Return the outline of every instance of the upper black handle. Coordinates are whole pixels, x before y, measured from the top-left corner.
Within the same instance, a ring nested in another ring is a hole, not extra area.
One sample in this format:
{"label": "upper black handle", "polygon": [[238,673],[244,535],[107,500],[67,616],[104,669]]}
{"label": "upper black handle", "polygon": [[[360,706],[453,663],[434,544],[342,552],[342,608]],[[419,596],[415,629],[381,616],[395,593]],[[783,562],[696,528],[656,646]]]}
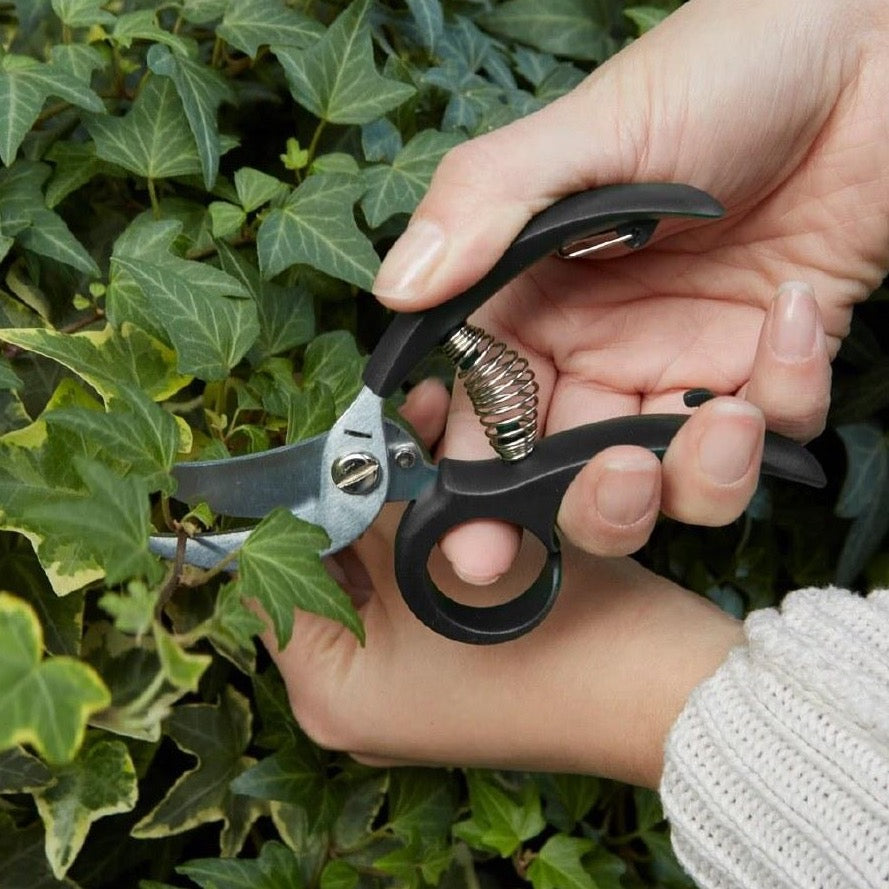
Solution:
{"label": "upper black handle", "polygon": [[705,192],[684,184],[672,183],[644,183],[606,186],[566,197],[531,219],[494,266],[480,281],[454,299],[427,311],[397,315],[384,333],[367,364],[363,376],[365,384],[378,395],[388,398],[416,365],[485,301],[532,263],[570,243],[599,233],[635,225],[639,228],[628,243],[632,247],[641,247],[653,233],[657,220],[666,217],[720,217],[723,213],[723,207]]}
{"label": "upper black handle", "polygon": [[[593,456],[605,448],[619,443],[644,446],[660,457],[689,415],[643,415],[600,421],[543,438],[529,457],[510,464],[495,458],[487,461],[440,460],[437,480],[404,514],[396,537],[395,552],[396,575],[403,597],[416,616],[435,631],[454,640],[472,643],[496,643],[519,637],[541,622],[555,602],[560,580],[559,542],[555,529],[558,508],[571,481]],[[548,550],[547,562],[534,584],[522,594],[504,604],[487,607],[473,607],[458,603],[445,596],[432,582],[426,565],[430,552],[444,534],[459,523],[478,518],[498,519],[521,526],[537,536]],[[827,483],[819,462],[799,444],[773,433],[766,433],[761,472],[766,474],[818,487]]]}

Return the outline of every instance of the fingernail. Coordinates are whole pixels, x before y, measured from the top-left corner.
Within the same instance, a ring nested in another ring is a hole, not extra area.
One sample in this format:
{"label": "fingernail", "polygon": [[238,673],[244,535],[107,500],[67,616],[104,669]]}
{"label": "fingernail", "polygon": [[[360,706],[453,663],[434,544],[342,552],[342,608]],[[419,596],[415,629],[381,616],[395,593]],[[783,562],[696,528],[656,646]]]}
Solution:
{"label": "fingernail", "polygon": [[493,584],[503,576],[499,574],[490,575],[486,574],[479,574],[460,568],[455,563],[452,567],[456,576],[465,582],[474,586],[487,586]]}
{"label": "fingernail", "polygon": [[413,297],[425,284],[444,253],[445,239],[444,233],[440,226],[426,219],[419,219],[410,224],[388,252],[378,272],[372,290],[375,295],[392,301],[407,300]]}
{"label": "fingernail", "polygon": [[786,360],[797,361],[809,358],[815,350],[819,317],[819,312],[812,288],[804,282],[789,281],[782,284],[778,291],[773,309],[770,337],[771,346],[777,356]]}
{"label": "fingernail", "polygon": [[740,401],[726,401],[712,405],[712,411],[719,420],[701,436],[698,447],[698,456],[701,469],[713,481],[721,485],[734,484],[743,478],[749,470],[762,435],[762,425],[759,413],[755,407]]}
{"label": "fingernail", "polygon": [[607,464],[596,485],[595,498],[596,508],[602,519],[616,526],[630,526],[644,518],[654,506],[657,467],[653,467],[647,458],[623,457]]}

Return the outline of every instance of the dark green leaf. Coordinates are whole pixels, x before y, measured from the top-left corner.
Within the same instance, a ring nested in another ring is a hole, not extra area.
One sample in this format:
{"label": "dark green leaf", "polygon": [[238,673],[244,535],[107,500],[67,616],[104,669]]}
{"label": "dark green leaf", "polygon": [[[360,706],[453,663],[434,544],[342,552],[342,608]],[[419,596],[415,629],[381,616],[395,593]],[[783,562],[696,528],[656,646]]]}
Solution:
{"label": "dark green leaf", "polygon": [[563,834],[557,834],[547,840],[527,869],[527,875],[534,889],[598,889],[597,884],[583,866],[580,859],[596,845],[592,840],[570,837]]}
{"label": "dark green leaf", "polygon": [[430,52],[434,52],[438,41],[443,31],[444,23],[444,14],[440,0],[407,0],[407,5],[415,21],[422,45]]}
{"label": "dark green leaf", "polygon": [[204,183],[208,190],[212,188],[217,176],[222,149],[216,117],[217,108],[224,101],[233,102],[233,92],[221,75],[200,62],[187,57],[172,53],[168,47],[156,44],[150,48],[146,61],[153,72],[171,79],[181,100],[198,152]]}
{"label": "dark green leaf", "polygon": [[243,167],[235,172],[234,177],[235,189],[241,205],[245,213],[250,213],[289,190],[285,183],[274,177],[255,169],[247,167]]}
{"label": "dark green leaf", "polygon": [[331,331],[315,338],[306,350],[303,368],[305,386],[310,387],[321,383],[333,394],[337,414],[341,413],[354,399],[362,385],[361,376],[365,359],[359,352],[353,336],[345,331]]}
{"label": "dark green leaf", "polygon": [[370,836],[372,826],[384,802],[389,780],[389,772],[381,771],[358,785],[346,796],[342,809],[333,825],[332,835],[337,847],[343,850],[349,850],[363,845]]}
{"label": "dark green leaf", "polygon": [[295,9],[287,7],[279,0],[230,0],[217,34],[233,46],[253,58],[257,56],[260,46],[273,44],[277,47],[288,47],[305,48],[315,42],[324,32],[323,25]]}
{"label": "dark green leaf", "polygon": [[271,889],[301,889],[305,886],[297,857],[290,849],[273,841],[264,843],[258,859],[197,859],[177,868],[177,872],[187,876],[203,889]]}
{"label": "dark green leaf", "polygon": [[54,11],[67,26],[72,28],[114,24],[115,18],[112,14],[100,8],[107,4],[107,0],[52,0],[52,6]]}
{"label": "dark green leaf", "polygon": [[273,49],[286,73],[294,99],[322,120],[343,124],[360,124],[369,122],[406,101],[416,91],[406,84],[383,77],[376,71],[368,19],[370,0],[357,0],[348,5],[318,42],[308,50],[300,51],[277,45]]}
{"label": "dark green leaf", "polygon": [[44,833],[39,821],[22,830],[17,829],[9,816],[5,813],[0,813],[0,886],[11,889],[74,889],[78,889],[78,884],[67,878],[58,881],[52,874],[44,850]]}
{"label": "dark green leaf", "polygon": [[668,10],[652,6],[639,5],[625,8],[624,13],[636,26],[640,35],[654,27],[666,18],[670,11]]}
{"label": "dark green leaf", "polygon": [[357,178],[318,174],[310,177],[296,189],[282,206],[272,209],[263,220],[257,236],[257,246],[261,270],[264,278],[271,278],[293,265],[303,263],[332,276],[354,284],[364,289],[370,289],[380,261],[368,240],[360,231],[355,222],[352,207],[364,191]]}
{"label": "dark green leaf", "polygon": [[49,768],[37,758],[28,753],[22,747],[15,747],[0,754],[0,794],[21,793],[37,790],[49,784],[54,780],[53,775]]}

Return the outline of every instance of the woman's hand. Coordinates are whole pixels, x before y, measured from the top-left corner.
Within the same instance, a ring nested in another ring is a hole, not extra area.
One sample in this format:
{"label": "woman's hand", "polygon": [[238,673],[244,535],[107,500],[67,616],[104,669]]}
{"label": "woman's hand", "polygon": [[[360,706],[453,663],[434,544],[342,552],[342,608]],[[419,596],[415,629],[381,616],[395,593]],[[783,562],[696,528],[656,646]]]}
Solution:
{"label": "woman's hand", "polygon": [[[603,452],[580,474],[566,495],[560,523],[574,542],[600,555],[632,552],[646,540],[659,510],[689,523],[718,524],[732,520],[743,510],[756,483],[764,419],[769,428],[804,441],[816,435],[824,425],[829,397],[829,364],[848,328],[852,306],[878,285],[889,264],[889,17],[886,0],[796,2],[792,0],[693,0],[593,73],[579,88],[534,115],[460,146],[445,158],[410,225],[384,261],[374,289],[391,308],[411,311],[442,302],[465,289],[489,269],[529,217],[565,194],[611,182],[684,181],[710,192],[727,207],[724,220],[703,225],[662,224],[663,236],[640,253],[612,260],[543,260],[492,299],[474,319],[530,357],[540,382],[543,434],[615,415],[683,411],[682,392],[697,385],[745,399],[707,404],[686,424],[661,466],[649,452],[628,448]],[[488,582],[506,570],[518,546],[518,535],[504,525],[478,524],[452,531],[443,546],[459,575],[478,583]],[[490,453],[465,397],[457,395],[443,447],[448,456],[476,457]]]}
{"label": "woman's hand", "polygon": [[[692,688],[717,667],[740,637],[740,625],[703,599],[639,567],[629,559],[602,560],[570,547],[564,551],[564,588],[551,614],[538,628],[518,640],[494,646],[471,646],[438,636],[414,617],[403,601],[393,574],[393,539],[401,509],[392,507],[331,569],[358,602],[367,633],[364,648],[339,624],[306,612],[296,613],[292,642],[278,653],[272,633],[265,640],[286,682],[295,715],[306,732],[323,746],[344,750],[371,764],[451,764],[593,773],[651,786],[659,782],[664,738]],[[406,410],[415,428],[431,441],[441,432],[448,401],[443,389],[429,383],[412,392]],[[536,570],[533,551],[523,551],[516,569],[516,583],[527,585]],[[450,578],[448,592],[479,604],[479,592]],[[432,573],[441,584],[451,571],[441,558]],[[484,591],[485,598],[503,594],[496,586]]]}

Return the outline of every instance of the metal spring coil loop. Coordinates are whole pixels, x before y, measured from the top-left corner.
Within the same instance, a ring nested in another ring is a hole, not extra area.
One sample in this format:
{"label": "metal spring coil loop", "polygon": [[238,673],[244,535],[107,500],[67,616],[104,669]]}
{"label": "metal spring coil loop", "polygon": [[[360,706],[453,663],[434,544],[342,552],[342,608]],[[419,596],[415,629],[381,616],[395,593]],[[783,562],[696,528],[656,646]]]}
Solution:
{"label": "metal spring coil loop", "polygon": [[454,332],[443,345],[443,350],[456,369],[458,378],[462,381],[475,411],[493,448],[504,461],[518,461],[532,452],[537,436],[537,423],[538,385],[526,359],[478,327],[463,325]]}

